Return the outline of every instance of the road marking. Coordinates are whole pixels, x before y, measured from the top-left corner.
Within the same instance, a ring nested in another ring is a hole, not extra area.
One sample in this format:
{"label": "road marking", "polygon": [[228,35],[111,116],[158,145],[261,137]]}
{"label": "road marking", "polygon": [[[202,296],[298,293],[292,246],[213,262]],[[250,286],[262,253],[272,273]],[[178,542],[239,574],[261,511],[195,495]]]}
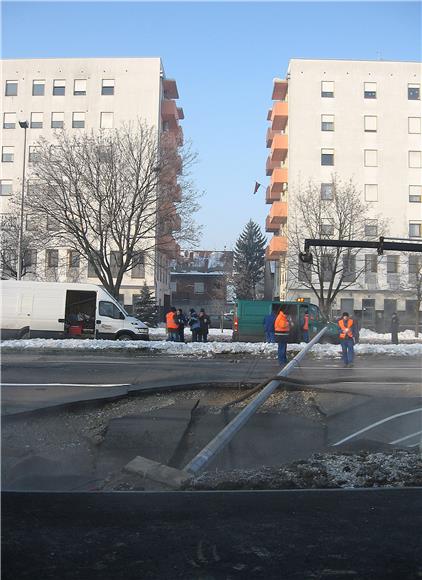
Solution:
{"label": "road marking", "polygon": [[417,431],[419,432],[416,432],[398,439],[397,439],[393,441],[389,443],[391,444],[395,444],[406,440],[418,435],[422,434],[422,431]]}
{"label": "road marking", "polygon": [[421,445],[421,442],[418,442],[418,443],[406,446],[409,448],[416,447]]}
{"label": "road marking", "polygon": [[343,371],[360,371],[383,370],[381,371],[390,370],[422,370],[422,366],[404,367],[381,367],[383,368],[375,367],[358,367],[344,368],[340,366],[320,366],[314,367],[302,365],[299,368],[302,370],[321,370],[319,371],[328,370],[337,370],[341,369]]}
{"label": "road marking", "polygon": [[352,434],[331,445],[336,446],[341,444],[375,427],[394,419],[399,417],[418,412],[422,412],[422,408],[419,408],[396,414],[385,418],[372,424]]}
{"label": "road marking", "polygon": [[95,384],[75,383],[77,384],[71,383],[1,383],[0,386],[27,386],[31,387],[42,386],[55,386],[78,387],[121,387],[132,386],[129,384]]}

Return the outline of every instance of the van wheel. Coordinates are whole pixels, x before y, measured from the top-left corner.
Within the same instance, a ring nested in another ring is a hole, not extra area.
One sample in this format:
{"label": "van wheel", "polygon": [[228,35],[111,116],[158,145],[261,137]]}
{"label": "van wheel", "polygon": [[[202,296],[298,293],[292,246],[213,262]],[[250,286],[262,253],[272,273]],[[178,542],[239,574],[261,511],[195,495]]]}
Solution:
{"label": "van wheel", "polygon": [[122,333],[117,336],[116,340],[123,341],[129,341],[133,340],[133,336],[129,333]]}
{"label": "van wheel", "polygon": [[24,329],[20,334],[18,339],[25,340],[30,338],[30,331],[29,329]]}

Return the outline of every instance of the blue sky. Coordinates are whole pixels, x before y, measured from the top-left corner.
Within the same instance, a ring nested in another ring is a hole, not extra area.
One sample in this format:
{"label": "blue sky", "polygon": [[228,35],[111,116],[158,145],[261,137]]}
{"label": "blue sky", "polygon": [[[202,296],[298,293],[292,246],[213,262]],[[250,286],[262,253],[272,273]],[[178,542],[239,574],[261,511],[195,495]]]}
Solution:
{"label": "blue sky", "polygon": [[[230,249],[247,221],[252,218],[263,227],[269,207],[265,205],[265,163],[268,152],[265,147],[266,115],[271,104],[272,78],[284,76],[290,58],[378,59],[380,55],[384,60],[421,60],[421,5],[417,2],[172,2],[91,2],[2,2],[2,58],[161,56],[167,76],[177,79],[181,105],[185,110],[184,132],[199,154],[199,162],[194,171],[197,187],[204,192],[198,221],[205,226],[201,247],[208,249]],[[252,195],[255,179],[264,185],[256,196]]]}

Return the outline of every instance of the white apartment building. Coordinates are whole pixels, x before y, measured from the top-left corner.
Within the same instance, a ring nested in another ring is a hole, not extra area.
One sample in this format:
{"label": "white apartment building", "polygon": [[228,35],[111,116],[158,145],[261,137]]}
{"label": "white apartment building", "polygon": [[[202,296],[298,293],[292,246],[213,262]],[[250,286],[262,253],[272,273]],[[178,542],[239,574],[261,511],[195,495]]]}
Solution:
{"label": "white apartment building", "polygon": [[[168,131],[174,134],[180,146],[183,136],[179,122],[183,117],[183,111],[175,102],[179,98],[176,81],[166,78],[160,58],[83,58],[57,59],[2,60],[2,155],[1,159],[0,210],[3,222],[7,224],[7,216],[11,194],[20,192],[22,184],[23,165],[24,131],[19,125],[19,121],[28,121],[27,135],[26,168],[28,177],[36,152],[35,145],[40,136],[52,142],[54,133],[65,128],[68,132],[89,131],[110,128],[118,128],[122,123],[141,120],[161,132]],[[153,263],[147,262],[126,273],[122,283],[120,300],[127,306],[131,306],[135,297],[145,283],[153,290],[159,305],[168,306],[170,299],[170,261],[179,248],[174,241],[168,253],[158,252]],[[46,269],[66,261],[69,253],[73,273],[76,264],[80,271],[79,282],[99,283],[92,268],[78,260],[65,248],[47,248],[36,256],[36,276],[42,280]],[[59,273],[59,280],[66,280],[68,275]]]}
{"label": "white apartment building", "polygon": [[[268,114],[267,147],[271,148],[266,167],[270,182],[265,201],[272,206],[267,220],[267,231],[274,233],[267,250],[272,272],[272,295],[293,299],[299,296],[316,300],[312,292],[289,280],[288,245],[289,205],[299,185],[311,181],[321,186],[321,202],[328,193],[333,174],[342,180],[352,180],[369,206],[373,219],[367,220],[368,235],[373,234],[377,226],[377,215],[388,221],[388,237],[422,239],[421,62],[405,62],[291,59],[285,79],[274,79],[273,105]],[[403,311],[412,306],[412,292],[398,291],[400,277],[409,275],[408,267],[398,255],[374,260],[368,259],[368,270],[356,285],[347,289],[338,296],[335,309],[361,312],[363,322],[372,324],[385,313],[390,318],[393,311]]]}

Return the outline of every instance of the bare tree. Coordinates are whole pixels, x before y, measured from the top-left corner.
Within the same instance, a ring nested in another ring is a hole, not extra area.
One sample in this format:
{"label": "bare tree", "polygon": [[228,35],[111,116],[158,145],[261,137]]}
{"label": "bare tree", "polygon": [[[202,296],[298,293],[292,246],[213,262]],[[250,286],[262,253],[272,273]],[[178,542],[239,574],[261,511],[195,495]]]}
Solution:
{"label": "bare tree", "polygon": [[408,275],[407,282],[404,283],[403,288],[411,292],[411,293],[415,298],[415,337],[419,337],[420,314],[420,310],[422,302],[422,255],[416,254],[408,254]]}
{"label": "bare tree", "polygon": [[[19,219],[20,218],[18,209],[12,200],[9,214],[1,215],[0,232],[0,266],[2,278],[17,278],[18,243],[20,226]],[[24,232],[22,240],[22,256],[21,271],[22,277],[29,275],[33,277],[37,277],[37,255],[39,251],[45,243],[45,236],[37,229],[30,229],[24,228]]]}
{"label": "bare tree", "polygon": [[57,133],[53,144],[42,139],[38,142],[37,157],[32,176],[36,181],[26,201],[26,209],[39,219],[47,220],[46,228],[60,247],[66,247],[76,252],[88,262],[103,286],[114,296],[118,296],[124,274],[135,268],[143,266],[147,261],[154,262],[158,251],[169,254],[177,250],[177,244],[195,242],[200,232],[192,219],[198,207],[198,195],[189,179],[188,170],[195,157],[187,147],[181,150],[172,134],[164,134],[160,137],[156,130],[139,121],[119,129],[71,135],[63,131]]}
{"label": "bare tree", "polygon": [[304,187],[299,186],[289,198],[289,256],[288,263],[290,286],[311,289],[317,298],[320,308],[325,315],[330,316],[332,305],[339,292],[357,283],[365,268],[365,262],[359,259],[362,250],[346,248],[332,248],[318,247],[312,248],[313,264],[302,263],[299,259],[299,252],[303,250],[304,238],[321,238],[347,240],[358,239],[376,239],[385,232],[385,223],[380,217],[376,219],[369,212],[368,205],[362,201],[362,196],[352,181],[343,182],[334,175],[330,184],[324,184],[324,188],[311,182]]}

